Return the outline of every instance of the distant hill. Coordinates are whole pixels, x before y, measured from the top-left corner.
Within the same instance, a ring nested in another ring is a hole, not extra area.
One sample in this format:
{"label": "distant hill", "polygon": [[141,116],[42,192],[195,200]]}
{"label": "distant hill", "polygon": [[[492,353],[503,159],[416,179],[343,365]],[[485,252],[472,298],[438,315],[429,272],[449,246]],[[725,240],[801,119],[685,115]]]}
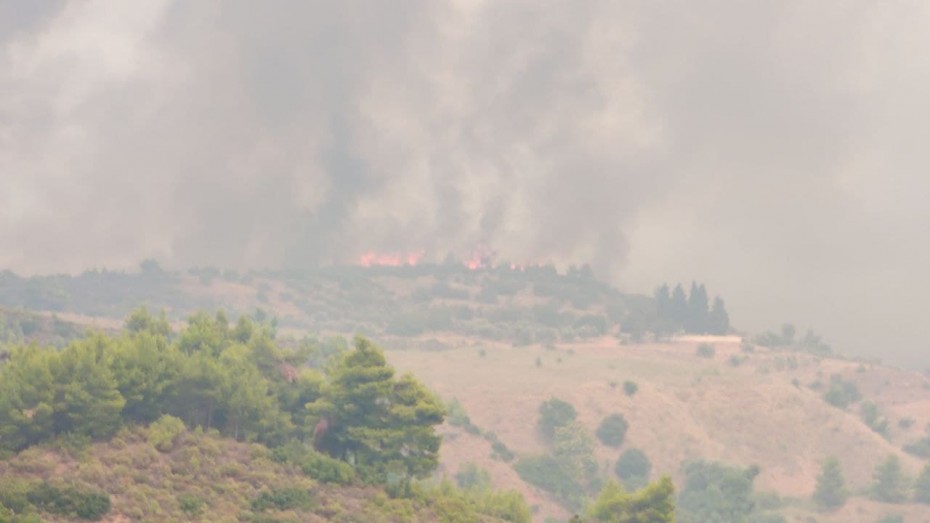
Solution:
{"label": "distant hill", "polygon": [[172,320],[182,320],[197,310],[225,309],[232,316],[255,313],[273,315],[281,329],[320,332],[359,332],[371,335],[417,336],[427,332],[453,332],[521,344],[565,341],[628,332],[632,326],[630,319],[648,315],[654,307],[651,298],[625,294],[595,279],[588,269],[572,269],[562,274],[550,266],[515,268],[508,266],[472,269],[452,263],[391,267],[334,266],[302,271],[253,271],[245,274],[208,268],[192,269],[186,272],[169,272],[150,266],[139,272],[89,271],[76,276],[64,275],[21,277],[8,271],[0,274],[0,306],[78,315],[85,321],[102,318],[124,318],[141,303],[154,310],[166,310]]}

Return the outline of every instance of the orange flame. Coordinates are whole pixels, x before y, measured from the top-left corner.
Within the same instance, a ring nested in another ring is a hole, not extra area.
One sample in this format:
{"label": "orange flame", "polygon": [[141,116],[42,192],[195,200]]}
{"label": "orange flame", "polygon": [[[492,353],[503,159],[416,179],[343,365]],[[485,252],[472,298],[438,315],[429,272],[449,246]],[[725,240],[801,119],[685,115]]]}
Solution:
{"label": "orange flame", "polygon": [[360,256],[358,260],[358,264],[364,267],[385,266],[389,267],[412,266],[418,265],[425,253],[422,251],[403,253],[377,253],[373,251],[368,251]]}
{"label": "orange flame", "polygon": [[469,257],[463,260],[463,264],[470,270],[475,270],[488,268],[492,267],[496,252],[483,246],[480,246],[474,250]]}

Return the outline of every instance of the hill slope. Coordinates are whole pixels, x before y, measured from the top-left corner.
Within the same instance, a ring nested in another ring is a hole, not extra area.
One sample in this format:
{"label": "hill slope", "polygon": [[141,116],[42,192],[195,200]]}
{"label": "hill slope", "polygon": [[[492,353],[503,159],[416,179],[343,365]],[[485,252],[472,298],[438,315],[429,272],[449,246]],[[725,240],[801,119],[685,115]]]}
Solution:
{"label": "hill slope", "polygon": [[[603,474],[610,475],[621,449],[642,448],[653,463],[653,477],[668,472],[681,484],[681,463],[697,459],[714,460],[741,466],[759,465],[756,489],[785,496],[799,519],[812,515],[808,502],[824,457],[839,456],[846,480],[854,493],[862,493],[870,484],[874,468],[890,454],[898,455],[911,478],[919,472],[924,462],[900,449],[921,437],[930,417],[930,380],[917,373],[792,352],[757,348],[751,353],[741,351],[739,337],[692,337],[660,344],[620,345],[611,337],[582,343],[559,344],[555,349],[538,346],[515,347],[465,339],[443,339],[451,349],[439,351],[389,350],[389,358],[398,368],[416,373],[446,398],[457,398],[477,427],[492,432],[519,457],[546,450],[535,431],[538,405],[553,396],[573,404],[582,424],[593,432],[605,415],[622,412],[630,427],[620,450],[599,444],[595,453]],[[468,461],[492,470],[497,486],[520,489],[531,503],[540,504],[548,514],[565,515],[544,493],[521,481],[509,465],[492,458],[488,442],[459,428],[448,427],[443,454],[443,465],[452,472]],[[819,521],[873,521],[888,513],[926,514],[927,506],[889,506],[854,497],[844,509],[832,515],[816,515]],[[822,398],[832,375],[855,383],[865,398],[841,410]],[[865,425],[858,411],[865,400],[874,403],[889,422],[886,438]],[[712,358],[697,356],[697,346],[712,342],[716,352]],[[624,381],[635,382],[639,390],[632,396],[623,392]],[[847,519],[852,512],[865,519]]]}

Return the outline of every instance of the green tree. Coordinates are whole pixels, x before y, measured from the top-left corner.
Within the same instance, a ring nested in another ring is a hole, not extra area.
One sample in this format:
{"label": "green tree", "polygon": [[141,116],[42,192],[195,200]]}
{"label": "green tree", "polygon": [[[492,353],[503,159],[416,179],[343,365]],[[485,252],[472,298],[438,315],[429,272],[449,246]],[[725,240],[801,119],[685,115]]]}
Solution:
{"label": "green tree", "polygon": [[577,412],[572,405],[560,399],[553,397],[541,404],[539,408],[539,416],[537,424],[537,431],[549,442],[553,441],[557,430],[562,427],[574,422],[577,416]]}
{"label": "green tree", "polygon": [[580,423],[574,422],[557,429],[552,454],[559,463],[562,469],[578,484],[586,488],[593,486],[597,480],[597,464],[594,458],[595,443],[589,432]]}
{"label": "green tree", "polygon": [[914,483],[914,501],[925,504],[930,504],[930,463],[924,466],[924,467]]}
{"label": "green tree", "polygon": [[702,333],[708,330],[709,309],[708,308],[708,298],[705,286],[703,284],[699,285],[693,281],[688,300],[688,312],[685,323],[685,327],[688,332],[697,333]]}
{"label": "green tree", "polygon": [[219,360],[221,374],[219,404],[222,408],[224,432],[237,440],[258,441],[273,443],[283,443],[286,437],[292,433],[294,428],[289,416],[281,412],[278,401],[272,394],[271,387],[256,365],[252,352],[244,345],[236,344],[224,351]]}
{"label": "green tree", "polygon": [[730,330],[730,319],[723,299],[718,296],[714,300],[713,304],[708,316],[707,325],[707,332],[711,334],[724,335]]}
{"label": "green tree", "polygon": [[675,329],[672,311],[671,298],[670,290],[668,284],[664,284],[654,292],[656,322],[654,329],[656,335],[661,336],[672,333]]}
{"label": "green tree", "polygon": [[679,497],[680,521],[684,523],[743,523],[755,507],[752,498],[754,479],[760,470],[756,467],[741,469],[713,462],[698,461],[685,464],[684,468],[685,478],[684,486]]}
{"label": "green tree", "polygon": [[168,340],[160,329],[141,328],[132,334],[121,339],[112,346],[112,356],[110,364],[119,391],[126,402],[121,416],[128,422],[148,423],[157,419],[165,412],[170,404],[170,395],[175,388],[181,372],[181,355],[174,346],[169,344]]}
{"label": "green tree", "polygon": [[596,435],[600,441],[606,445],[613,447],[620,447],[623,443],[629,425],[622,414],[614,413],[604,418],[597,428]]}
{"label": "green tree", "polygon": [[115,433],[120,427],[122,422],[121,415],[125,402],[118,389],[117,381],[110,368],[110,359],[112,355],[112,342],[101,333],[66,347],[52,367],[55,384],[55,398],[53,407],[54,433],[60,434],[69,432],[97,439],[105,438]]}
{"label": "green tree", "polygon": [[816,487],[813,496],[814,501],[820,508],[828,510],[838,508],[844,505],[847,499],[848,495],[839,462],[835,457],[829,457],[822,464],[820,473],[817,478]]}
{"label": "green tree", "polygon": [[639,449],[633,448],[624,451],[620,456],[615,466],[615,472],[626,488],[638,488],[646,484],[648,481],[651,470],[651,464],[645,453]]}
{"label": "green tree", "polygon": [[435,426],[443,423],[444,409],[440,401],[411,376],[395,379],[393,368],[387,365],[383,352],[364,337],[356,337],[354,350],[346,353],[336,365],[319,399],[308,405],[311,413],[325,421],[328,427],[320,442],[321,448],[332,456],[355,463],[362,477],[372,482],[385,482],[390,477],[424,477],[433,471],[438,463],[439,436],[435,432]]}
{"label": "green tree", "polygon": [[52,368],[53,361],[58,359],[58,354],[35,346],[16,348],[11,353],[9,359],[0,369],[0,449],[9,452],[16,452],[48,437],[52,434],[55,384]]}
{"label": "green tree", "polygon": [[148,332],[153,335],[167,339],[171,334],[171,328],[163,309],[157,318],[150,313],[144,306],[134,310],[124,324],[127,331],[131,333]]}
{"label": "green tree", "polygon": [[676,331],[681,330],[684,326],[688,317],[688,300],[682,285],[678,283],[672,292],[669,315],[671,321]]}
{"label": "green tree", "polygon": [[899,458],[895,455],[889,455],[887,459],[878,466],[873,474],[873,483],[870,489],[870,495],[874,500],[890,503],[901,503],[907,499],[908,481],[905,477],[901,467]]}
{"label": "green tree", "polygon": [[596,500],[589,510],[588,516],[596,521],[614,523],[675,523],[675,513],[674,486],[669,477],[664,477],[659,481],[633,493],[628,492],[615,482],[611,481],[602,489]]}

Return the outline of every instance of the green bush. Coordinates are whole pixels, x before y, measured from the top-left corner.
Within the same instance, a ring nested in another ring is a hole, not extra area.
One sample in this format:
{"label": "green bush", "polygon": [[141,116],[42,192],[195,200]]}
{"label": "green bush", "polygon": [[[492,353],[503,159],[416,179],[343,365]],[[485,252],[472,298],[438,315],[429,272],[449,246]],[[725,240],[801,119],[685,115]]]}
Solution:
{"label": "green bush", "polygon": [[870,401],[865,401],[860,408],[860,416],[864,423],[871,429],[880,435],[887,436],[888,426],[888,420],[882,415],[878,406],[874,403]]}
{"label": "green bush", "polygon": [[813,496],[813,500],[821,509],[830,510],[843,506],[846,502],[848,494],[843,477],[839,461],[833,457],[829,457],[822,464],[821,471],[818,476],[815,490]]}
{"label": "green bush", "polygon": [[904,451],[924,459],[930,459],[930,436],[926,436],[912,443],[907,444],[902,447]]}
{"label": "green bush", "polygon": [[574,479],[570,473],[565,470],[559,460],[552,456],[546,455],[523,458],[513,466],[521,479],[552,494],[560,502],[571,508],[579,508],[585,496],[585,488]]}
{"label": "green bush", "polygon": [[624,451],[619,458],[615,466],[615,473],[618,477],[628,489],[635,489],[644,486],[648,481],[649,475],[651,471],[651,463],[645,453],[639,449],[633,448]]}
{"label": "green bush", "polygon": [[873,484],[870,489],[870,494],[873,499],[887,503],[899,503],[903,502],[907,499],[908,481],[905,477],[899,459],[896,455],[890,455],[885,461],[878,466],[873,474]]}
{"label": "green bush", "polygon": [[679,509],[678,520],[682,523],[706,523],[712,521],[745,521],[753,511],[754,505],[752,498],[754,478],[758,475],[759,467],[751,467],[747,469],[741,469],[714,462],[697,461],[688,463],[683,467],[685,476],[684,486],[679,497]]}
{"label": "green bush", "polygon": [[553,397],[541,404],[539,408],[539,418],[537,424],[537,430],[546,440],[551,442],[554,438],[555,434],[558,429],[571,423],[576,419],[577,413],[572,405],[560,399]]}
{"label": "green bush", "polygon": [[632,381],[628,380],[623,383],[623,390],[626,395],[631,397],[635,395],[638,391],[638,385]]}
{"label": "green bush", "polygon": [[174,448],[175,443],[181,434],[185,433],[185,426],[182,420],[176,417],[168,415],[164,415],[154,422],[151,423],[146,431],[146,437],[149,443],[153,445],[156,449],[162,452],[168,452]]}
{"label": "green bush", "polygon": [[304,509],[312,509],[316,504],[315,500],[311,493],[304,489],[284,487],[282,488],[275,488],[261,491],[251,504],[251,509],[256,512],[262,512],[270,509],[277,510]]}
{"label": "green bush", "polygon": [[926,464],[918,476],[913,485],[914,489],[913,500],[919,503],[926,504],[930,504],[930,464]]}
{"label": "green bush", "polygon": [[703,358],[713,358],[715,355],[715,348],[712,344],[706,343],[702,343],[697,346],[696,355]]}
{"label": "green bush", "polygon": [[831,377],[830,388],[823,394],[823,399],[832,405],[844,409],[850,404],[860,399],[861,395],[855,383],[842,379],[839,375],[835,375]]}
{"label": "green bush", "polygon": [[446,404],[447,414],[446,420],[450,425],[458,427],[465,427],[471,425],[471,421],[466,411],[457,398],[454,398]]}
{"label": "green bush", "polygon": [[0,504],[14,512],[19,514],[24,512],[29,508],[31,504],[28,498],[28,494],[33,487],[31,484],[25,481],[13,478],[0,478]]}
{"label": "green bush", "polygon": [[347,485],[353,483],[355,479],[355,471],[351,465],[316,451],[298,442],[294,442],[275,449],[272,453],[272,459],[278,462],[293,464],[300,468],[303,473],[309,477],[324,483]]}
{"label": "green bush", "polygon": [[40,510],[59,515],[68,516],[76,516],[82,519],[93,520],[100,520],[111,508],[109,496],[99,491],[85,490],[70,486],[64,487],[59,487],[43,482],[31,490],[27,496],[28,500]]}
{"label": "green bush", "polygon": [[459,487],[465,489],[475,488],[480,489],[489,489],[491,486],[491,478],[489,473],[485,470],[472,463],[466,463],[461,466],[455,475],[456,482]]}
{"label": "green bush", "polygon": [[626,433],[628,429],[628,423],[625,419],[622,414],[614,413],[604,418],[596,430],[596,435],[603,444],[613,447],[620,447],[624,441]]}
{"label": "green bush", "polygon": [[177,498],[179,508],[185,513],[192,516],[197,516],[202,514],[205,503],[203,499],[197,496],[187,493],[182,493]]}

